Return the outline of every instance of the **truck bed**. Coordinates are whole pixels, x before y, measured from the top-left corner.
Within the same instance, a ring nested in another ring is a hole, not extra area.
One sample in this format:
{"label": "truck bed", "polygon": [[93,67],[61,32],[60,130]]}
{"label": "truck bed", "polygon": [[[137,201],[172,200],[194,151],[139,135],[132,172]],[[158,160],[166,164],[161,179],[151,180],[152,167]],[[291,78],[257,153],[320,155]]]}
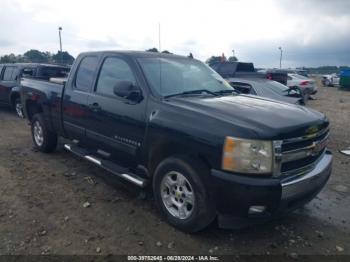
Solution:
{"label": "truck bed", "polygon": [[[61,103],[62,97],[64,90],[64,84],[57,81],[40,80],[28,78],[22,78],[21,83],[21,96],[22,106],[27,107],[32,102],[39,102],[42,106],[42,110],[45,116],[53,129],[62,131],[61,110],[62,112]],[[33,115],[33,112],[26,112],[27,116],[29,115]],[[26,111],[27,108],[22,108]]]}

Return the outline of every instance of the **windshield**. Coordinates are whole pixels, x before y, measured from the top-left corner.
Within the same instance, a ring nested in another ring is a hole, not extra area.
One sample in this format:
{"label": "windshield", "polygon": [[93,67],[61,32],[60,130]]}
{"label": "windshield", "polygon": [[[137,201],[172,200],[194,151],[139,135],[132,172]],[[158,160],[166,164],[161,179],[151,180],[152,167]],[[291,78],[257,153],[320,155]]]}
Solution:
{"label": "windshield", "polygon": [[167,96],[200,90],[207,90],[210,92],[231,91],[235,91],[223,78],[205,64],[197,60],[185,58],[173,58],[139,58],[138,60],[152,89],[162,96]]}

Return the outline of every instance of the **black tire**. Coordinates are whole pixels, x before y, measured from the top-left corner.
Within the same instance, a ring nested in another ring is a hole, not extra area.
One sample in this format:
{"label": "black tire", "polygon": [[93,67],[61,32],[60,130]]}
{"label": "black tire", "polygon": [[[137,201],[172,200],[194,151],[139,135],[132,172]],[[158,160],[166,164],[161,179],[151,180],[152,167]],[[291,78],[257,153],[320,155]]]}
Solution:
{"label": "black tire", "polygon": [[13,104],[16,113],[18,117],[23,118],[24,118],[23,110],[22,105],[20,98],[16,98],[14,102],[14,106]]}
{"label": "black tire", "polygon": [[[185,232],[189,232],[191,233],[200,231],[209,225],[214,219],[216,215],[215,207],[207,189],[204,183],[204,178],[202,177],[209,173],[209,169],[199,161],[184,157],[170,157],[161,162],[156,169],[153,181],[153,190],[156,203],[158,208],[168,223]],[[162,194],[161,183],[164,177],[170,172],[174,172],[174,171],[182,174],[188,181],[193,189],[194,199],[194,203],[192,212],[188,218],[179,218],[170,213],[163,202],[161,194]]]}
{"label": "black tire", "polygon": [[[49,130],[41,114],[35,114],[32,118],[31,123],[31,127],[32,139],[35,146],[39,151],[47,153],[54,151],[56,149],[58,138],[57,139],[57,134]],[[40,126],[41,130],[41,134],[40,138],[42,138],[42,142],[40,143],[36,137],[35,139],[35,128]]]}

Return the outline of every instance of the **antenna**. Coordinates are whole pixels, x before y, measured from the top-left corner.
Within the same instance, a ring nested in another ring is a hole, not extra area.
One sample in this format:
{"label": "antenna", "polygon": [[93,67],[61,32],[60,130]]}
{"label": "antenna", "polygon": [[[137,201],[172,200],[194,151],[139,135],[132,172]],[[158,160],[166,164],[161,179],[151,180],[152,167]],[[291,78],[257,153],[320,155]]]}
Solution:
{"label": "antenna", "polygon": [[158,36],[159,40],[158,38],[159,42],[159,52],[161,52],[161,26],[159,21],[158,28]]}
{"label": "antenna", "polygon": [[[160,93],[162,93],[162,71],[161,58],[159,54],[159,57],[159,83]],[[158,35],[159,53],[161,53],[161,34],[160,21],[158,24]]]}

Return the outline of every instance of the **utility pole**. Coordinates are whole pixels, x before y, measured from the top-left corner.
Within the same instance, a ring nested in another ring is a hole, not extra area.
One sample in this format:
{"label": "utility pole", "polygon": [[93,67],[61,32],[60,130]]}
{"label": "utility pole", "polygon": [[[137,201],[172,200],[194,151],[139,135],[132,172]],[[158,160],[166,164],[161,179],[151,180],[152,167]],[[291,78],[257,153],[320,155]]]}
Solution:
{"label": "utility pole", "polygon": [[63,59],[62,46],[62,42],[61,35],[62,27],[60,27],[58,28],[59,32],[59,38],[60,50],[61,64],[63,64]]}
{"label": "utility pole", "polygon": [[280,70],[282,66],[282,51],[283,53],[282,47],[277,48],[280,50]]}

